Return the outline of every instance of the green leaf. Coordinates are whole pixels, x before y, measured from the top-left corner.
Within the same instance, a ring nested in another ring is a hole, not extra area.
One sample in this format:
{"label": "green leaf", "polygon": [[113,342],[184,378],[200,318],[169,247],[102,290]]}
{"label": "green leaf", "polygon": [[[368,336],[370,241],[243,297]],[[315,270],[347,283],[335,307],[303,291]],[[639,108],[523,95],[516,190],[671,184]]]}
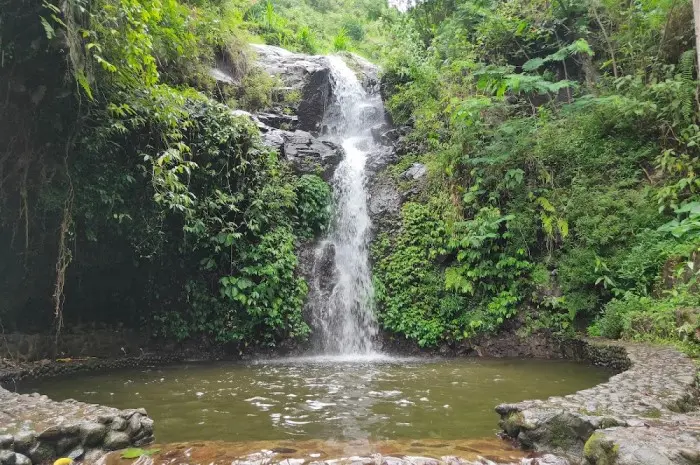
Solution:
{"label": "green leaf", "polygon": [[524,63],[522,67],[523,71],[528,72],[536,71],[538,69],[545,64],[545,59],[539,58],[533,58]]}
{"label": "green leaf", "polygon": [[161,449],[153,449],[147,450],[139,448],[129,448],[122,451],[121,457],[125,459],[136,459],[144,456],[148,457],[158,453]]}
{"label": "green leaf", "polygon": [[82,71],[78,71],[75,76],[76,80],[90,100],[94,100],[93,96],[92,91],[87,78]]}
{"label": "green leaf", "polygon": [[46,37],[50,40],[54,38],[55,36],[55,31],[54,29],[44,17],[41,17],[41,22],[46,34]]}

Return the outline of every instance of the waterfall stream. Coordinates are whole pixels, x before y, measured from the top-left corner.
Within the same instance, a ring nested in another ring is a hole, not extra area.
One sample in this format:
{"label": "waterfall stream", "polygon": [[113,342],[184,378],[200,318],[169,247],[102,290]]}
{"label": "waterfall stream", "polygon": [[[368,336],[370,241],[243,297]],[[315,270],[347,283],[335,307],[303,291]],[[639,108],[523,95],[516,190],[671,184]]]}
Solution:
{"label": "waterfall stream", "polygon": [[[340,57],[330,55],[329,60],[333,87],[334,102],[327,111],[323,122],[325,138],[343,147],[345,155],[333,178],[335,212],[328,237],[321,243],[316,251],[316,260],[310,300],[315,322],[316,337],[318,349],[324,354],[369,354],[373,352],[373,341],[377,328],[373,305],[373,293],[371,273],[369,262],[369,243],[371,223],[368,211],[365,165],[374,145],[370,127],[384,119],[381,98],[366,91],[355,74]],[[332,275],[331,285],[324,286],[324,282],[329,282],[329,269],[332,260]]]}

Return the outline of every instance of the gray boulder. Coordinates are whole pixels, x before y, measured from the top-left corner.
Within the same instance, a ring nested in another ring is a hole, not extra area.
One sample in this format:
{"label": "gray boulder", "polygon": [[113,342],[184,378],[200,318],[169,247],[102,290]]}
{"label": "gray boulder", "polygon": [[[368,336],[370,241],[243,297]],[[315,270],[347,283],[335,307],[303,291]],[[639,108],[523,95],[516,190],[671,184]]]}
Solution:
{"label": "gray boulder", "polygon": [[36,442],[36,438],[34,433],[29,431],[22,431],[14,436],[14,445],[15,451],[23,453],[28,452]]}
{"label": "gray boulder", "polygon": [[48,428],[43,431],[37,436],[39,440],[54,440],[59,438],[64,435],[64,431],[61,426],[55,425],[57,426],[52,426]]}
{"label": "gray boulder", "polygon": [[407,180],[417,180],[423,178],[427,174],[427,170],[426,166],[420,163],[414,163],[410,168],[401,174],[401,178]]}
{"label": "gray boulder", "polygon": [[560,457],[550,454],[546,454],[542,456],[530,459],[523,459],[521,462],[522,465],[570,465],[570,462],[566,458]]}
{"label": "gray boulder", "polygon": [[289,163],[297,174],[317,174],[327,181],[331,179],[344,154],[342,147],[328,141],[318,139],[307,132],[298,130],[293,132],[267,128],[267,132],[263,132],[263,144],[278,150],[283,159]]}
{"label": "gray boulder", "polygon": [[80,443],[80,438],[77,436],[66,436],[59,439],[55,442],[56,453],[61,456],[76,448]]}
{"label": "gray boulder", "polygon": [[22,454],[16,453],[15,454],[15,465],[32,465],[32,461],[26,456]]}
{"label": "gray boulder", "polygon": [[107,432],[107,429],[105,425],[100,423],[94,422],[86,422],[81,425],[81,429],[80,433],[82,441],[82,443],[89,447],[100,445]]}
{"label": "gray boulder", "polygon": [[16,455],[13,451],[7,450],[0,450],[0,464],[3,465],[15,465],[16,463]]}
{"label": "gray boulder", "polygon": [[14,441],[14,437],[12,435],[6,434],[4,435],[0,435],[0,449],[11,449],[13,445]]}
{"label": "gray boulder", "polygon": [[267,73],[280,79],[288,91],[298,91],[302,97],[298,106],[295,110],[299,119],[299,128],[305,131],[318,132],[326,109],[331,101],[332,95],[332,88],[328,61],[322,56],[311,56],[294,53],[278,47],[254,44],[250,45],[257,54],[258,63]]}
{"label": "gray boulder", "polygon": [[106,437],[103,445],[106,450],[117,450],[125,448],[130,446],[131,442],[129,435],[124,432],[118,431],[110,431]]}
{"label": "gray boulder", "polygon": [[115,416],[112,421],[111,424],[111,429],[115,431],[123,431],[127,429],[128,424],[126,420],[120,416]]}

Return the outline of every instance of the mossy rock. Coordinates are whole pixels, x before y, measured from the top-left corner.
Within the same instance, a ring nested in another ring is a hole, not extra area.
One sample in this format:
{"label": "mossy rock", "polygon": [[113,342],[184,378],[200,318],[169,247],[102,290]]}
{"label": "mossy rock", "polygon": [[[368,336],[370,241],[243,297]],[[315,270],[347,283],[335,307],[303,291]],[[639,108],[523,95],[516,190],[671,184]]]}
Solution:
{"label": "mossy rock", "polygon": [[546,430],[547,434],[543,438],[549,446],[562,450],[568,450],[574,448],[577,443],[579,448],[581,443],[578,437],[579,423],[577,417],[570,415],[563,414],[556,417],[546,424]]}
{"label": "mossy rock", "polygon": [[601,433],[593,433],[584,446],[584,457],[591,465],[615,465],[617,462],[619,450],[619,445],[608,439]]}
{"label": "mossy rock", "polygon": [[513,438],[516,438],[523,427],[525,423],[524,415],[520,412],[516,412],[509,414],[506,418],[501,420],[500,424],[501,428],[505,431],[507,435]]}
{"label": "mossy rock", "polygon": [[595,429],[591,423],[584,417],[566,412],[562,412],[551,415],[547,418],[542,418],[531,428],[526,428],[522,430],[523,435],[527,441],[533,445],[532,447],[537,450],[543,450],[563,453],[569,456],[581,458],[583,454],[583,447],[585,442],[593,433]]}
{"label": "mossy rock", "polygon": [[600,426],[598,426],[602,429],[610,428],[620,426],[624,426],[625,424],[620,422],[619,420],[613,417],[604,417],[601,419]]}

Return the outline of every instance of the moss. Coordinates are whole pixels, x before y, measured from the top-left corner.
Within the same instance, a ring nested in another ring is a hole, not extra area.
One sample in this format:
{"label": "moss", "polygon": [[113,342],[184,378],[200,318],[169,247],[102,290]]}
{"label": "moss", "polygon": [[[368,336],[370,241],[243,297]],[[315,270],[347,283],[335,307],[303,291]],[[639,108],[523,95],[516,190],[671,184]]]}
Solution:
{"label": "moss", "polygon": [[567,417],[560,416],[547,424],[548,437],[546,443],[552,447],[563,450],[568,450],[576,441],[576,435],[572,426]]}
{"label": "moss", "polygon": [[551,447],[558,449],[564,450],[568,449],[572,441],[572,437],[564,431],[560,429],[554,428],[551,431],[548,443]]}
{"label": "moss", "polygon": [[505,419],[501,420],[501,428],[511,437],[516,438],[524,424],[524,415],[520,412],[515,412],[508,415]]}
{"label": "moss", "polygon": [[621,423],[616,419],[612,417],[605,417],[601,420],[600,424],[600,428],[604,429],[619,426],[621,426]]}
{"label": "moss", "polygon": [[660,418],[661,416],[661,411],[657,408],[650,408],[641,413],[640,416],[646,418]]}
{"label": "moss", "polygon": [[597,432],[592,435],[586,442],[584,446],[584,456],[587,461],[594,465],[616,465],[619,451],[619,446],[612,441],[605,438],[604,434]]}

